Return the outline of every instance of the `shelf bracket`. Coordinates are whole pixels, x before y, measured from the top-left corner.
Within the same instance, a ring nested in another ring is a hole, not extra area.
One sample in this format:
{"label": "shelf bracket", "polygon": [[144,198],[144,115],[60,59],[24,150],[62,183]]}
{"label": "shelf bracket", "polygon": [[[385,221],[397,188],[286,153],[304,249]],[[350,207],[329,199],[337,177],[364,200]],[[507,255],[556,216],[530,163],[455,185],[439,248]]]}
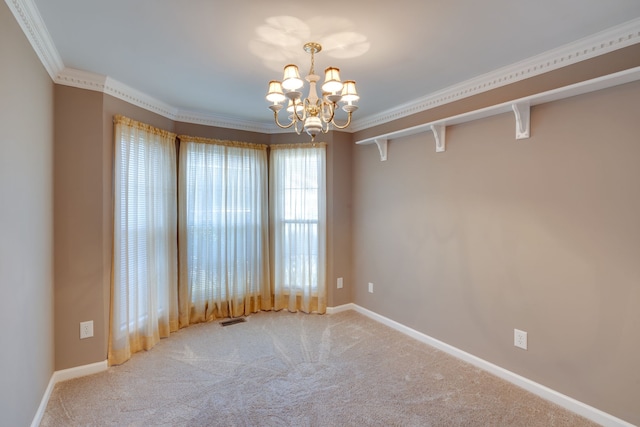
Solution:
{"label": "shelf bracket", "polygon": [[516,124],[516,139],[526,139],[530,137],[530,104],[527,100],[526,102],[512,104],[512,108],[514,112],[515,116]]}
{"label": "shelf bracket", "polygon": [[431,128],[435,139],[436,147],[436,152],[444,152],[446,148],[446,143],[445,136],[446,126],[442,124],[438,125],[432,123]]}
{"label": "shelf bracket", "polygon": [[385,138],[376,138],[374,141],[378,148],[380,155],[380,160],[382,161],[386,161],[387,159],[387,148],[388,140]]}

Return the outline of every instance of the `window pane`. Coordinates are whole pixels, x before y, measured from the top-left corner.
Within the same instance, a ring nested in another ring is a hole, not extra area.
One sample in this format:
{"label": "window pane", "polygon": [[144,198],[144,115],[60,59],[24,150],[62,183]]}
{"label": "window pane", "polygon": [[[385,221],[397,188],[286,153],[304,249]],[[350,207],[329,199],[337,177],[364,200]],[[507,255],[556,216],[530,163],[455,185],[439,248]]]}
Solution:
{"label": "window pane", "polygon": [[[274,246],[275,251],[273,259],[276,302],[280,296],[287,299],[287,295],[302,295],[302,305],[308,305],[309,298],[324,294],[325,244],[325,147],[282,147],[272,150],[270,191],[271,196]],[[293,300],[288,299],[287,308],[299,309],[291,306]]]}
{"label": "window pane", "polygon": [[189,141],[185,143],[185,183],[188,285],[191,290],[191,302],[199,320],[209,318],[229,301],[239,301],[259,294],[265,274],[265,261],[262,257],[268,255],[260,249],[267,243],[263,241],[263,231],[267,226],[264,211],[267,207],[264,189],[266,177],[266,151],[262,150]]}

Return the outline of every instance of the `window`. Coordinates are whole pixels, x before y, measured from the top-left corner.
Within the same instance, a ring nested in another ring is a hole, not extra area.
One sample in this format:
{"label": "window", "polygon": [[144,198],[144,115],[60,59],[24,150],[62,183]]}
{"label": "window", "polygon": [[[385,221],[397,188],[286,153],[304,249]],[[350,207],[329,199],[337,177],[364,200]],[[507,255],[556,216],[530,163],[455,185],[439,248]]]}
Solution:
{"label": "window", "polygon": [[238,316],[254,310],[255,301],[261,300],[265,290],[267,301],[269,296],[266,180],[267,176],[266,146],[181,137],[181,221],[184,225],[185,235],[180,245],[186,252],[184,286],[188,288],[189,323],[207,320],[218,317]]}
{"label": "window", "polygon": [[115,121],[114,232],[113,303],[111,309],[111,330],[109,346],[109,364],[123,363],[134,352],[152,347],[158,340],[177,328],[177,257],[176,166],[175,135],[117,115]]}
{"label": "window", "polygon": [[270,196],[274,254],[272,259],[276,309],[286,308],[292,311],[323,311],[325,302],[326,201],[325,166],[326,148],[324,144],[300,144],[296,145],[273,145],[271,155]]}
{"label": "window", "polygon": [[278,145],[272,147],[270,181],[267,170],[267,145],[262,145],[180,136],[180,168],[176,168],[176,135],[117,115],[115,120],[114,223],[114,262],[109,349],[109,364],[123,363],[137,351],[150,348],[161,338],[183,326],[222,317],[234,317],[272,308],[324,313],[326,309],[325,260],[326,223],[325,144]]}

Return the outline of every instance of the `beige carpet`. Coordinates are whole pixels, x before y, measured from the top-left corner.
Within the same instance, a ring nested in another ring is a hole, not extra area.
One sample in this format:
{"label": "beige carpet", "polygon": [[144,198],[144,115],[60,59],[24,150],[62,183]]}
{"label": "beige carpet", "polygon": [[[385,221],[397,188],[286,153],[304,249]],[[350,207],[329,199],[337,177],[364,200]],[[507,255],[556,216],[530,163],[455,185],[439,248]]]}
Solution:
{"label": "beige carpet", "polygon": [[586,420],[487,373],[352,311],[328,315],[313,315],[263,312],[250,316],[246,322],[224,327],[217,323],[200,324],[182,330],[163,340],[151,351],[139,353],[126,363],[102,373],[57,384],[52,394],[41,425],[48,426],[579,426],[595,425]]}

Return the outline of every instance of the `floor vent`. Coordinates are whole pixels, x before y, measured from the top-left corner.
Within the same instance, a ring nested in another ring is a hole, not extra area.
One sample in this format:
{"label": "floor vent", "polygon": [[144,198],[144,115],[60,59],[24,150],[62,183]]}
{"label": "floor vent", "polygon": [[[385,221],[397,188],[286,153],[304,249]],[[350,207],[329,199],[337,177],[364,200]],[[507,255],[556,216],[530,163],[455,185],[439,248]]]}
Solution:
{"label": "floor vent", "polygon": [[242,318],[237,318],[226,320],[219,323],[223,326],[228,326],[240,323],[246,322],[246,320],[243,316]]}

